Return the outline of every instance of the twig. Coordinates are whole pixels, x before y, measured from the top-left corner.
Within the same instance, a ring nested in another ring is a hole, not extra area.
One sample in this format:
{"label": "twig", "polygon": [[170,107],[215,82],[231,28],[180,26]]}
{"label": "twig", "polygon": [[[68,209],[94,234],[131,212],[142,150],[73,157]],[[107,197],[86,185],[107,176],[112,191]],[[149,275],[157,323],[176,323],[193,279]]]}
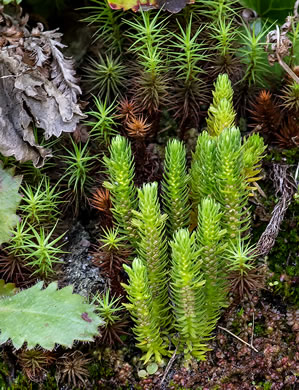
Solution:
{"label": "twig", "polygon": [[253,347],[253,343],[254,329],[254,323],[255,319],[254,312],[253,313],[253,320],[252,324],[251,339],[251,344],[250,342],[252,349]]}
{"label": "twig", "polygon": [[166,376],[167,376],[170,369],[175,360],[177,355],[176,356],[178,348],[179,345],[178,344],[171,358],[168,363],[163,376],[160,383],[160,387],[161,387],[166,378]]}
{"label": "twig", "polygon": [[243,340],[233,333],[227,329],[223,327],[219,326],[217,327],[225,331],[243,343],[252,349],[256,352],[258,352],[258,350],[252,345]]}
{"label": "twig", "polygon": [[281,66],[289,75],[298,85],[299,83],[299,78],[292,70],[282,59],[278,53],[277,51],[276,54],[278,61]]}
{"label": "twig", "polygon": [[276,25],[277,42],[276,47],[276,54],[275,52],[278,61],[281,66],[289,75],[298,85],[299,83],[299,78],[293,71],[283,60],[280,56],[279,52],[280,46],[281,37],[280,32],[278,25]]}

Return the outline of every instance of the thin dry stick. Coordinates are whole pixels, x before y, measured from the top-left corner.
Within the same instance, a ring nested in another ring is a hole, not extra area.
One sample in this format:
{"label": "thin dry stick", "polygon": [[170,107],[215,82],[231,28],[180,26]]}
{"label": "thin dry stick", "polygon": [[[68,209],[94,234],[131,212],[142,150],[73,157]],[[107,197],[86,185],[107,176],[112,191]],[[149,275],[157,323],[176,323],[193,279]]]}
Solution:
{"label": "thin dry stick", "polygon": [[256,352],[258,352],[258,350],[252,345],[243,340],[233,333],[227,329],[223,327],[219,326],[217,327],[225,331],[243,343],[252,349]]}
{"label": "thin dry stick", "polygon": [[177,356],[178,344],[171,358],[168,363],[163,376],[160,383],[160,387],[161,387],[167,376],[169,371]]}
{"label": "thin dry stick", "polygon": [[251,344],[250,342],[251,346],[252,347],[253,347],[253,343],[254,329],[254,323],[255,319],[254,312],[253,313],[253,320],[252,324],[251,339]]}

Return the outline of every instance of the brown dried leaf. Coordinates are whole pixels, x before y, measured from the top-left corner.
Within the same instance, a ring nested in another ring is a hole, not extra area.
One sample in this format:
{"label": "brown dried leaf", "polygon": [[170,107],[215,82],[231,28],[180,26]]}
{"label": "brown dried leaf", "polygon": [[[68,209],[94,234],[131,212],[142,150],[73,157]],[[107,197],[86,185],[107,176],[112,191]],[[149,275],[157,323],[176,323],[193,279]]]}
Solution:
{"label": "brown dried leaf", "polygon": [[[62,35],[55,30],[45,32],[40,24],[31,32],[23,26],[21,19],[16,21],[4,14],[5,25],[0,27],[0,33],[5,32],[6,41],[0,52],[0,152],[6,156],[13,156],[20,161],[32,160],[36,167],[42,166],[46,157],[51,156],[51,152],[36,143],[33,131],[33,124],[45,131],[45,140],[53,136],[59,137],[64,132],[75,132],[78,123],[84,116],[77,101],[77,97],[81,92],[74,75],[73,62],[69,59],[65,59],[60,49],[65,46],[59,43]],[[19,33],[14,35],[14,46],[9,46],[8,32],[10,27]]]}

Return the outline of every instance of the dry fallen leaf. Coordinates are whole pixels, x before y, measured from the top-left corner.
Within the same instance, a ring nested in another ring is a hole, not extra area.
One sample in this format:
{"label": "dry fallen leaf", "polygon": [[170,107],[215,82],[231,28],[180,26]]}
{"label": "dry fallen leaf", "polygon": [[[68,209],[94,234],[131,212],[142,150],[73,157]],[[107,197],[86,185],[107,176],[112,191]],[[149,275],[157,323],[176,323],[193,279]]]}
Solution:
{"label": "dry fallen leaf", "polygon": [[[0,8],[0,14],[2,22],[0,26],[0,32],[2,48],[0,54],[0,152],[5,156],[13,156],[20,161],[32,160],[36,167],[42,166],[46,157],[51,156],[51,151],[45,149],[34,141],[33,126],[43,129],[46,140],[53,136],[59,137],[64,132],[75,132],[78,123],[84,116],[78,103],[78,97],[81,92],[76,79],[72,60],[64,57],[61,50],[64,46],[60,41],[62,36],[57,30],[49,31],[43,31],[43,26],[40,24],[30,32],[24,25],[24,20],[19,17],[13,18],[3,13],[3,9]],[[15,32],[13,42],[8,38],[11,31]]]}

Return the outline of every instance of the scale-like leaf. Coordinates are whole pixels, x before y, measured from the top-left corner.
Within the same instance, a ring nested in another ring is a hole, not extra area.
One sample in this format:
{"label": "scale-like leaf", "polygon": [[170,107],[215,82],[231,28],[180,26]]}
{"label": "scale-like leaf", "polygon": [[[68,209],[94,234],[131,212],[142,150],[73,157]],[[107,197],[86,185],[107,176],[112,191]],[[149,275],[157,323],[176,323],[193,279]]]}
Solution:
{"label": "scale-like leaf", "polygon": [[93,341],[93,336],[98,335],[98,328],[103,322],[98,315],[94,313],[95,306],[85,303],[83,297],[77,294],[72,294],[72,285],[58,290],[56,282],[51,283],[46,289],[42,289],[43,282],[39,282],[34,286],[11,297],[0,299],[0,344],[5,342],[11,340],[15,348],[21,348],[24,343],[27,342],[27,348],[31,349],[38,345],[45,349],[52,350],[56,343],[67,347],[71,347],[74,340],[87,341]]}
{"label": "scale-like leaf", "polygon": [[20,194],[18,194],[18,190],[20,186],[21,182],[21,177],[14,177],[7,171],[3,170],[0,165],[0,245],[4,242],[8,241],[10,237],[10,233],[12,228],[14,227],[18,220],[18,218],[16,214],[16,210],[21,198]]}

